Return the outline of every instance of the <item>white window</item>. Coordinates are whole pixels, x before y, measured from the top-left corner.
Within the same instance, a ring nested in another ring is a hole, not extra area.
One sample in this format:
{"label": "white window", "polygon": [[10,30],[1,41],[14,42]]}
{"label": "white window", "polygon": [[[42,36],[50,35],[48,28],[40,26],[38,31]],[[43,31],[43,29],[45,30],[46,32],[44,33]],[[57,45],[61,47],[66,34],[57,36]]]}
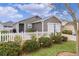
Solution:
{"label": "white window", "polygon": [[60,32],[61,30],[61,25],[57,23],[48,23],[48,32],[54,32],[52,33],[56,32]]}
{"label": "white window", "polygon": [[27,24],[28,28],[32,28],[32,24],[28,24],[28,26]]}

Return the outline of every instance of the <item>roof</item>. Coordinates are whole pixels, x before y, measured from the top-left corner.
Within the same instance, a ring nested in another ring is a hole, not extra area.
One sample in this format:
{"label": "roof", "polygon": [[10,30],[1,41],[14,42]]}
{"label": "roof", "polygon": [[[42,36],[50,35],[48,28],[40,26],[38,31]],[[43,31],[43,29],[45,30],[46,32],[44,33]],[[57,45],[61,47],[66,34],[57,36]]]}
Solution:
{"label": "roof", "polygon": [[45,21],[49,19],[49,18],[53,18],[53,17],[57,19],[58,19],[59,22],[61,23],[61,22],[58,17],[54,16],[50,16],[50,17],[42,19],[41,17],[41,20],[38,20],[31,23],[33,23]]}
{"label": "roof", "polygon": [[[25,23],[23,22],[30,23],[34,23],[44,21],[48,20],[48,19],[53,17],[57,19],[58,19],[58,20],[61,24],[61,22],[59,18],[55,16],[51,16],[47,18],[44,18],[44,19],[38,16],[33,16],[27,19],[22,20],[18,22],[17,23]],[[15,23],[15,24],[16,24],[16,23]]]}
{"label": "roof", "polygon": [[33,16],[27,19],[25,19],[15,23],[15,24],[18,23],[26,22],[27,23],[31,23],[35,21],[41,20],[42,18],[38,16]]}
{"label": "roof", "polygon": [[61,20],[56,16],[51,16],[45,19],[46,20],[47,20],[51,18],[56,18],[61,24]]}
{"label": "roof", "polygon": [[65,26],[70,25],[74,25],[73,22],[69,22],[64,25]]}

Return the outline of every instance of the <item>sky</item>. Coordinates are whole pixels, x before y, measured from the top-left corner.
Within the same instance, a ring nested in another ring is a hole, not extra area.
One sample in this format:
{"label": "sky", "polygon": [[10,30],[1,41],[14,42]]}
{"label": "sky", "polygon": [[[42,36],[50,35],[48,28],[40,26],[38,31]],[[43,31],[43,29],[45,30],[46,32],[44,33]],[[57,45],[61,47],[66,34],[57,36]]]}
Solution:
{"label": "sky", "polygon": [[[64,4],[59,3],[55,4],[57,3],[53,4],[54,3],[49,4],[45,3],[41,3],[35,4],[37,3],[33,4],[35,3],[0,3],[0,22],[5,22],[9,21],[18,22],[18,21],[26,19],[36,15],[40,16],[42,18],[46,18],[50,16],[54,16],[53,15],[58,17],[62,20],[64,20],[71,21],[72,19],[71,15],[69,14]],[[77,4],[73,3],[74,4],[70,4],[70,6],[74,11],[76,13],[76,17],[78,18],[79,10]]]}

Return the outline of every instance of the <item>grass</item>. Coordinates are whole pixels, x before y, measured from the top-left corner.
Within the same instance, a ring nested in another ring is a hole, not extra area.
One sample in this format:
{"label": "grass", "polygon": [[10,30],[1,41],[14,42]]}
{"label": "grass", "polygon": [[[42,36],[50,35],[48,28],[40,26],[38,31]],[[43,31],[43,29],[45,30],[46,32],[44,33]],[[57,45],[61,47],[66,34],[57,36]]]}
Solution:
{"label": "grass", "polygon": [[72,41],[67,41],[69,42],[65,42],[61,44],[56,44],[52,45],[50,48],[42,48],[35,52],[29,53],[30,54],[25,54],[23,55],[30,56],[53,56],[58,55],[56,54],[63,51],[76,52],[76,42]]}

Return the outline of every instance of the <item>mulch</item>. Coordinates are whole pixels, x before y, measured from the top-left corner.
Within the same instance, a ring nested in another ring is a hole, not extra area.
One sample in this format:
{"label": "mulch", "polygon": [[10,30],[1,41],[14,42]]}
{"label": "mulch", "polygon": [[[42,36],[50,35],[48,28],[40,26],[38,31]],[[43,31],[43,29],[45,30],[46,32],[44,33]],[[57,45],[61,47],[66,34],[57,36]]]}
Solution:
{"label": "mulch", "polygon": [[56,55],[59,56],[76,56],[76,53],[68,52],[60,52]]}

